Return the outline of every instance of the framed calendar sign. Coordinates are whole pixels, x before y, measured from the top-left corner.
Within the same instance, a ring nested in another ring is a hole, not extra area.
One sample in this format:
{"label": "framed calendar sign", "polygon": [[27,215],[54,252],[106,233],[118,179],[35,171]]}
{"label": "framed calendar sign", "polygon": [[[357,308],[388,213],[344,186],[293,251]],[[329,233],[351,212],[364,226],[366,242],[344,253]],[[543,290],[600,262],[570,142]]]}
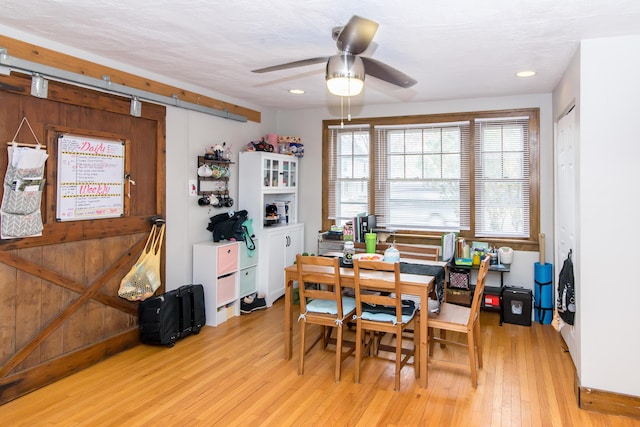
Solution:
{"label": "framed calendar sign", "polygon": [[59,134],[57,143],[57,221],[67,221],[119,217],[124,215],[125,160],[126,150],[126,143],[121,140],[96,138],[70,134]]}

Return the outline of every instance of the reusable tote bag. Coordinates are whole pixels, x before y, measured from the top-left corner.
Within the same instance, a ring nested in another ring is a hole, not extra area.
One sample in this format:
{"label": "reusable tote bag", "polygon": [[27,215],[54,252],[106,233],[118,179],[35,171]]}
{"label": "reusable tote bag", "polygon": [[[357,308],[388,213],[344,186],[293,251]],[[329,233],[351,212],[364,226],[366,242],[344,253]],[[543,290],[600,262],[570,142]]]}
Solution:
{"label": "reusable tote bag", "polygon": [[140,257],[136,263],[121,281],[118,293],[119,296],[130,301],[137,301],[144,300],[152,296],[161,285],[160,270],[160,256],[165,224],[158,225],[154,224],[142,253]]}

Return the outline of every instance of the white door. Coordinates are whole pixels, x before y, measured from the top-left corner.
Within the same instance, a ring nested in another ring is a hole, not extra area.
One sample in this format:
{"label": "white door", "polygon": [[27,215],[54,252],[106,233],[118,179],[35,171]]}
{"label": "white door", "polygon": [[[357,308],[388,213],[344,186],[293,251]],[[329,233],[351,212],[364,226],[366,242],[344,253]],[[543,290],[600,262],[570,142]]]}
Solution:
{"label": "white door", "polygon": [[[556,175],[555,192],[556,214],[556,256],[555,263],[557,276],[570,250],[575,253],[576,231],[576,176],[577,172],[576,167],[577,148],[578,140],[575,129],[575,108],[573,108],[557,122],[555,155],[556,159]],[[565,325],[561,331],[563,337],[568,346],[575,365],[579,366],[577,358],[578,352],[576,347],[575,326]]]}

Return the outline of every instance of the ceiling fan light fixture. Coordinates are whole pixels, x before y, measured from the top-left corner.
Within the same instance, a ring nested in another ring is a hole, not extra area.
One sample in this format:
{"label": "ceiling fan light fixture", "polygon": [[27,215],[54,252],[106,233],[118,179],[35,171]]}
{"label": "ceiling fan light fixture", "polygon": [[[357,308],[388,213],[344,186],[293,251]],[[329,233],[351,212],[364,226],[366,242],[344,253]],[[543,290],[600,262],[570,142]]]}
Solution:
{"label": "ceiling fan light fixture", "polygon": [[357,56],[346,53],[342,53],[329,58],[326,69],[326,81],[329,91],[334,95],[346,97],[355,96],[361,93],[364,86],[365,71],[362,59]]}

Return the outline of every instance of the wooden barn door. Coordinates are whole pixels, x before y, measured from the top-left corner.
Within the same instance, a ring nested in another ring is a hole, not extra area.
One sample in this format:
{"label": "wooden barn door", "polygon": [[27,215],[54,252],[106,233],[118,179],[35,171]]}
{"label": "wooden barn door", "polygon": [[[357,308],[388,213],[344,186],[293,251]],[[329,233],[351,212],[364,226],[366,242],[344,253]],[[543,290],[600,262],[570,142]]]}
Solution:
{"label": "wooden barn door", "polygon": [[[5,142],[11,141],[23,117],[27,118],[40,142],[47,145],[49,156],[45,168],[46,183],[41,205],[44,226],[42,236],[0,240],[0,405],[139,343],[137,324],[137,304],[118,297],[117,292],[120,281],[140,255],[152,225],[151,217],[165,215],[165,108],[147,103],[143,105],[141,117],[131,117],[129,99],[49,81],[47,100],[30,96],[31,77],[16,75],[0,77],[0,171],[3,181],[7,167],[7,151]],[[127,191],[124,215],[116,218],[69,221],[57,221],[56,216],[56,187],[57,183],[56,146],[58,136],[64,133],[84,135],[89,137],[119,139],[127,142],[127,171],[135,182]],[[16,140],[34,142],[28,127],[24,126]],[[164,278],[164,258],[161,271]]]}

